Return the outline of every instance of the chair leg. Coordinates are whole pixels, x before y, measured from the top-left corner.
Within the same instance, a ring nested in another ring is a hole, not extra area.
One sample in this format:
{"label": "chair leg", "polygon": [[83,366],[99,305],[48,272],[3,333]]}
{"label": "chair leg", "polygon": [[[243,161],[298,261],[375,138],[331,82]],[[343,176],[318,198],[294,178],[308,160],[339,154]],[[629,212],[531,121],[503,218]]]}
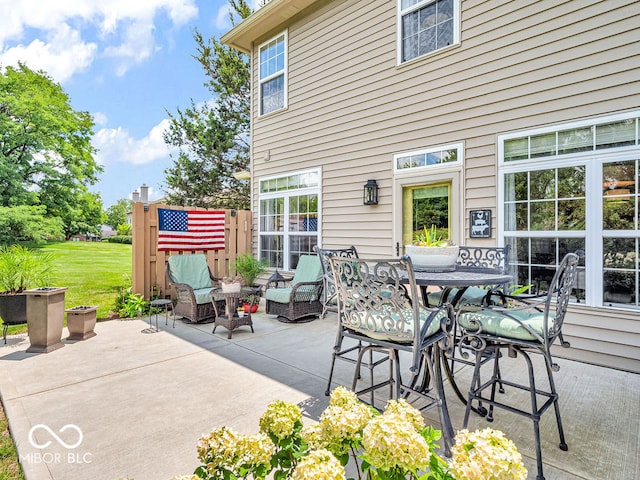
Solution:
{"label": "chair leg", "polygon": [[538,406],[536,392],[534,370],[530,357],[526,352],[520,351],[527,364],[529,379],[529,387],[531,403],[531,413],[530,417],[533,422],[534,433],[536,454],[537,472],[536,480],[545,480],[543,473],[543,468],[539,423],[541,412],[538,411]]}
{"label": "chair leg", "polygon": [[568,451],[568,446],[565,439],[560,413],[559,404],[559,396],[558,396],[553,377],[553,371],[549,364],[545,362],[551,394],[555,400],[553,402],[556,419],[558,430],[560,443],[559,444],[559,448],[564,451]]}
{"label": "chair leg", "polygon": [[[436,394],[438,402],[438,409],[442,427],[444,443],[445,455],[450,456],[450,449],[453,445],[453,441],[455,434],[450,418],[447,405],[446,400],[440,362],[442,355],[439,348],[435,346],[432,352],[426,352],[427,360],[427,367],[430,371],[430,376],[434,378]],[[433,361],[431,360],[430,355],[433,355]]]}

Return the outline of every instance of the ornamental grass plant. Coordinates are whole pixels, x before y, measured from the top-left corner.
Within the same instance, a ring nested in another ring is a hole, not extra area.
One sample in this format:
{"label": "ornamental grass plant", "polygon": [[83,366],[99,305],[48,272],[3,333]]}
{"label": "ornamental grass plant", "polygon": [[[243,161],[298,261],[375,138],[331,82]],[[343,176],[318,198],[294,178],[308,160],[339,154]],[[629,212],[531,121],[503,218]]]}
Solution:
{"label": "ornamental grass plant", "polygon": [[441,432],[425,425],[422,414],[403,399],[389,401],[383,413],[361,402],[353,392],[343,387],[337,387],[331,394],[329,405],[321,415],[318,422],[304,426],[300,406],[279,400],[270,403],[259,422],[260,431],[254,435],[242,435],[227,427],[220,427],[201,439],[197,448],[199,458],[202,463],[191,476],[177,476],[172,480],[228,480],[272,478],[276,480],[347,480],[346,466],[351,462],[358,480],[524,480],[527,474],[515,445],[500,432],[488,429],[478,432],[461,431],[456,437],[456,443],[449,463],[437,454]]}

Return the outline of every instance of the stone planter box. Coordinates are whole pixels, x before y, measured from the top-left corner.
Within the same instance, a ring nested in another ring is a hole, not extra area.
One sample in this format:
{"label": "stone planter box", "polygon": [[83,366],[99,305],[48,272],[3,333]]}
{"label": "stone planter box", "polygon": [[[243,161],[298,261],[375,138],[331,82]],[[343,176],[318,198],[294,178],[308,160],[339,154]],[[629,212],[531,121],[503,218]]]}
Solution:
{"label": "stone planter box", "polygon": [[62,331],[64,323],[64,299],[67,288],[53,287],[42,287],[35,289],[27,290],[23,292],[27,298],[27,314],[28,334],[31,346],[26,349],[26,353],[48,353],[64,346],[61,340]]}
{"label": "stone planter box", "polygon": [[96,318],[97,306],[77,306],[64,311],[67,313],[67,326],[70,335],[66,338],[71,341],[84,340],[97,336],[94,330],[96,323]]}

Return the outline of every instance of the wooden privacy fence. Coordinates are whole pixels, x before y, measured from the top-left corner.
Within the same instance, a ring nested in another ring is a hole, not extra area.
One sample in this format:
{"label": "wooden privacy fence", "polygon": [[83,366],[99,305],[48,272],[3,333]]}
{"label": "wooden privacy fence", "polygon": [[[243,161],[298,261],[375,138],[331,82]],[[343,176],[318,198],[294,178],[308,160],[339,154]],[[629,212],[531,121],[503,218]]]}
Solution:
{"label": "wooden privacy fence", "polygon": [[[204,253],[207,258],[207,262],[214,276],[220,278],[230,273],[229,269],[238,254],[252,252],[252,216],[250,211],[242,210],[233,210],[211,209],[148,204],[146,210],[144,202],[134,202],[132,212],[132,289],[134,293],[143,295],[147,301],[152,295],[159,295],[163,298],[169,298],[172,293],[165,274],[166,264],[170,255]],[[191,251],[157,251],[158,229],[158,208],[165,208],[175,210],[216,210],[225,212],[225,250]]]}

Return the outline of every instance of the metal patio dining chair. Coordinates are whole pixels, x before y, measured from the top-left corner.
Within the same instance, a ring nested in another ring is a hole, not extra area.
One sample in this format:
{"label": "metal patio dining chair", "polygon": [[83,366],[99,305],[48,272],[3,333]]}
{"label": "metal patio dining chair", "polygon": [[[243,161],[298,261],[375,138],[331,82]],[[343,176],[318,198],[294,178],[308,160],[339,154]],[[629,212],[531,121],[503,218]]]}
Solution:
{"label": "metal patio dining chair", "polygon": [[[454,320],[454,311],[449,303],[433,309],[425,308],[419,298],[411,259],[407,257],[392,259],[374,259],[344,258],[329,256],[330,262],[337,288],[339,318],[343,328],[342,336],[362,342],[363,346],[358,353],[352,387],[356,394],[363,395],[388,386],[390,397],[396,399],[402,396],[413,402],[419,399],[428,401],[421,409],[438,406],[447,451],[452,442],[453,432],[447,409],[440,369],[441,350],[451,349],[451,331]],[[385,353],[389,362],[389,377],[361,389],[356,388],[364,355],[371,350]],[[421,388],[420,378],[426,375],[433,380],[434,388]],[[401,370],[400,359],[401,351],[409,355],[409,367]],[[406,374],[403,380],[402,371]]]}
{"label": "metal patio dining chair", "polygon": [[[460,344],[475,351],[475,365],[464,418],[463,428],[467,427],[473,402],[489,405],[486,418],[492,422],[494,407],[502,408],[514,413],[528,417],[533,421],[537,464],[537,480],[544,480],[539,425],[541,415],[550,407],[554,406],[561,450],[569,450],[564,436],[553,373],[559,371],[559,365],[552,360],[551,345],[558,339],[562,347],[570,347],[562,338],[562,328],[567,307],[576,277],[579,255],[570,252],[563,259],[556,271],[545,297],[506,297],[507,302],[513,305],[484,307],[464,306],[458,314],[457,322],[462,331]],[[520,383],[504,378],[499,367],[503,350],[513,359],[519,355],[527,362],[528,383]],[[530,408],[526,410],[509,398],[508,392],[496,400],[496,387],[502,385],[530,392]],[[531,352],[543,355],[548,381],[548,390],[536,385]],[[492,369],[489,380],[481,381],[481,371],[484,365],[491,365]],[[491,351],[493,362],[482,362],[485,351]],[[539,400],[544,400],[540,406]]]}
{"label": "metal patio dining chair", "polygon": [[[338,313],[337,290],[337,286],[333,274],[329,259],[332,256],[344,258],[358,258],[357,250],[355,246],[335,249],[322,249],[315,246],[315,250],[319,257],[322,265],[324,286],[323,291],[323,312],[320,318],[324,318],[328,312]],[[364,345],[362,341],[358,340],[355,344],[343,345],[344,339],[345,328],[340,320],[337,325],[338,329],[333,350],[331,365],[325,395],[330,395],[331,388],[336,360],[341,360],[351,364],[356,364],[358,355]],[[374,355],[374,351],[369,350],[369,358],[367,362],[361,362],[360,366],[368,369],[370,374],[371,381],[373,382],[373,372],[376,366],[388,360],[388,357]]]}
{"label": "metal patio dining chair", "polygon": [[[491,273],[508,273],[509,268],[511,244],[502,247],[460,246],[456,263],[456,271]],[[428,305],[437,305],[441,302],[447,301],[455,305],[469,304],[486,305],[497,287],[501,289],[502,285],[492,285],[485,288],[479,287],[469,287],[462,291],[458,288],[444,289],[434,292],[430,292],[425,296],[423,291],[423,297]]]}
{"label": "metal patio dining chair", "polygon": [[332,249],[323,249],[316,246],[314,248],[321,262],[324,283],[322,300],[323,304],[323,310],[320,318],[324,318],[328,312],[338,313],[337,300],[337,290],[336,285],[330,265],[329,260],[330,256],[349,258],[358,258],[357,248],[353,245],[349,247]]}

